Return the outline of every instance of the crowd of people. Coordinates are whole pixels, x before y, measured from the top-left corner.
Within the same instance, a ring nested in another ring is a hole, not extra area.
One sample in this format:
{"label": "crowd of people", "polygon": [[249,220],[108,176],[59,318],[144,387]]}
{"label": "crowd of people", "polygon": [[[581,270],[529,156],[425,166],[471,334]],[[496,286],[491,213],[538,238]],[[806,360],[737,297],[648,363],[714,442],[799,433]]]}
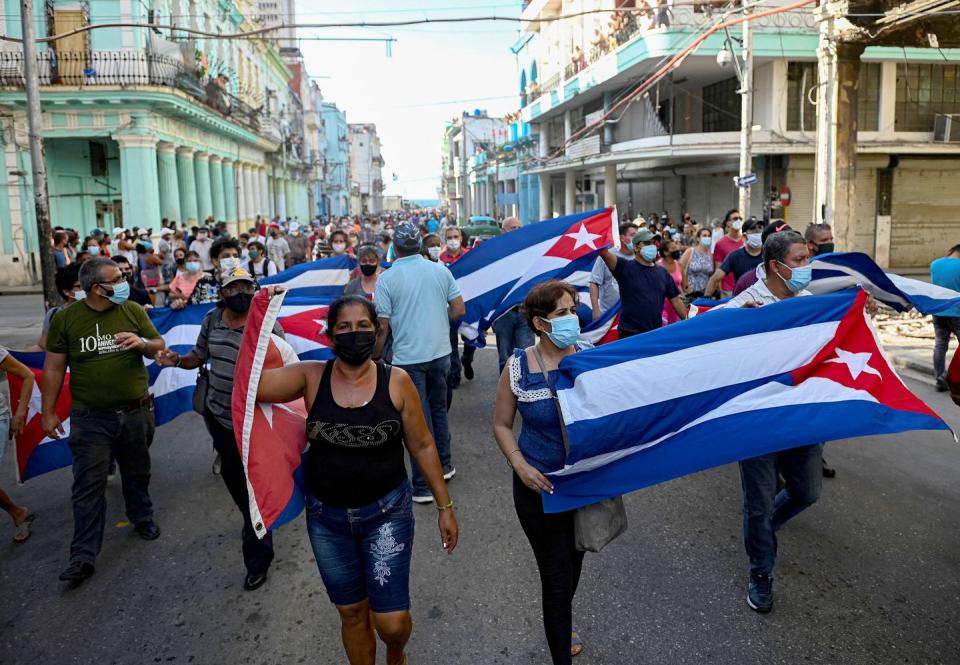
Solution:
{"label": "crowd of people", "polygon": [[[309,447],[305,463],[307,531],[327,594],[341,617],[343,646],[351,663],[373,663],[377,635],[385,644],[390,665],[405,663],[404,648],[411,635],[409,580],[414,527],[413,504],[435,504],[442,546],[450,554],[457,545],[459,526],[447,484],[456,476],[449,412],[454,389],[474,376],[474,346],[460,343],[454,323],[465,314],[463,296],[449,268],[471,250],[469,237],[453,218],[427,212],[392,217],[314,221],[302,227],[298,220],[265,220],[233,238],[220,223],[188,228],[166,220],[157,235],[149,229],[94,231],[83,240],[71,229],[56,229],[52,238],[58,269],[55,283],[64,303],[48,312],[34,349],[47,351],[41,382],[43,431],[55,438],[65,433],[55,405],[69,368],[74,532],[63,580],[77,585],[93,575],[105,532],[105,491],[114,462],[119,469],[127,517],[143,540],[161,536],[149,492],[153,412],[144,359],[188,370],[200,369],[204,388],[195,401],[218,456],[215,468],[240,513],[244,590],[253,591],[266,584],[274,553],[271,534],[259,538],[249,512],[248,487],[236,441],[232,410],[233,382],[247,315],[260,280],[314,258],[354,256],[359,265],[340,298],[329,306],[327,329],[335,359],[325,362],[301,362],[262,372],[256,399],[280,404],[303,398]],[[826,224],[812,224],[800,235],[781,220],[763,222],[732,209],[722,218],[701,226],[687,213],[677,225],[666,213],[642,215],[619,226],[619,247],[600,252],[589,278],[590,315],[595,321],[620,302],[619,338],[626,339],[688,318],[691,301],[703,297],[731,298],[721,307],[755,307],[807,294],[813,256],[834,251],[832,231]],[[519,524],[531,547],[541,579],[544,628],[553,663],[567,663],[585,648],[571,614],[585,556],[575,545],[573,513],[545,514],[539,493],[553,491],[548,474],[564,467],[564,436],[553,389],[561,359],[582,349],[578,291],[568,283],[551,279],[534,287],[523,302],[494,322],[500,373],[492,427],[496,443],[513,471],[513,498]],[[834,473],[822,460],[822,445],[812,445],[740,462],[745,546],[749,562],[747,604],[759,613],[772,610],[777,529],[818,499],[823,477]],[[155,305],[184,306],[215,302],[203,320],[193,350],[182,355],[168,348],[144,310]],[[34,378],[30,371],[0,347],[0,369],[20,376],[24,387],[15,414],[0,392],[0,456],[9,431],[22,432]],[[0,505],[13,519],[18,543],[28,540],[35,515],[0,491]],[[960,245],[934,273],[960,288]],[[938,322],[938,353],[941,338],[960,331],[957,319]],[[510,217],[500,223],[503,234],[519,230],[520,220]],[[518,412],[523,423],[517,436],[513,426]]]}

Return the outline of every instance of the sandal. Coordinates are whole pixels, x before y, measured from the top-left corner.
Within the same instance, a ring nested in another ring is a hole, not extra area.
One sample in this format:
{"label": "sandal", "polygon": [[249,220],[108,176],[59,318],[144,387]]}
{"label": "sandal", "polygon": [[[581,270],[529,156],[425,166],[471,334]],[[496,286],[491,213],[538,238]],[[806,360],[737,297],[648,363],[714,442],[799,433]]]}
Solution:
{"label": "sandal", "polygon": [[16,530],[13,539],[14,542],[20,544],[24,543],[31,537],[31,526],[37,514],[30,512],[23,520],[20,524],[16,526]]}
{"label": "sandal", "polygon": [[578,634],[576,630],[573,630],[571,636],[571,656],[575,657],[579,655],[583,652],[584,648],[584,644]]}

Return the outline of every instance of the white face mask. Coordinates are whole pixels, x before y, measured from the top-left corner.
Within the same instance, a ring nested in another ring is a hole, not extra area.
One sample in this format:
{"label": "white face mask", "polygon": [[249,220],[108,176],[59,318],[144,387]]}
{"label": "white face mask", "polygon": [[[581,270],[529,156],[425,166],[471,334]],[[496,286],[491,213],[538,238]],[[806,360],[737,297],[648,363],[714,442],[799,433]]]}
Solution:
{"label": "white face mask", "polygon": [[196,235],[198,240],[203,240],[207,239],[207,234],[204,232],[200,232]]}
{"label": "white face mask", "polygon": [[80,289],[73,292],[73,298],[78,301],[83,300],[84,300],[86,296],[86,292],[84,290]]}
{"label": "white face mask", "polygon": [[461,240],[453,238],[446,241],[447,247],[450,251],[455,252],[459,250],[461,246]]}
{"label": "white face mask", "polygon": [[239,258],[235,257],[228,257],[226,258],[220,259],[219,264],[220,270],[223,272],[227,272],[231,270],[239,267],[241,262]]}
{"label": "white face mask", "polygon": [[710,237],[701,237],[700,240],[700,244],[703,246],[710,246],[712,243],[712,238]]}
{"label": "white face mask", "polygon": [[742,227],[742,220],[737,220],[731,223],[731,225],[733,229],[739,231]]}
{"label": "white face mask", "polygon": [[746,235],[746,244],[750,247],[755,249],[762,246],[762,233],[750,233]]}
{"label": "white face mask", "polygon": [[428,253],[432,260],[437,261],[442,251],[441,247],[427,247]]}
{"label": "white face mask", "polygon": [[344,252],[346,248],[344,243],[333,243],[332,246],[334,253],[340,254]]}

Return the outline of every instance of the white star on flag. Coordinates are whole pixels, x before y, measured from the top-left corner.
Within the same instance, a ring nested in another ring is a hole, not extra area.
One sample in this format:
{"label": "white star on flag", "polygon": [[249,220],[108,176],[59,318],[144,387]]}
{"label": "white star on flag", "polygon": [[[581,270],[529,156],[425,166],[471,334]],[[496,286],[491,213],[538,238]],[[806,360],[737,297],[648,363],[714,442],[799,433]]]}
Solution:
{"label": "white star on flag", "polygon": [[581,224],[579,230],[575,233],[571,233],[565,234],[565,237],[573,239],[576,243],[574,248],[574,252],[582,246],[589,246],[592,250],[597,250],[594,240],[601,238],[601,235],[593,234],[586,229],[585,224]]}
{"label": "white star on flag", "polygon": [[861,353],[850,352],[837,347],[835,351],[838,357],[825,360],[829,363],[840,363],[846,365],[853,379],[856,380],[861,373],[865,373],[877,376],[882,378],[881,373],[876,369],[870,366],[869,362],[873,354],[870,352],[859,352]]}

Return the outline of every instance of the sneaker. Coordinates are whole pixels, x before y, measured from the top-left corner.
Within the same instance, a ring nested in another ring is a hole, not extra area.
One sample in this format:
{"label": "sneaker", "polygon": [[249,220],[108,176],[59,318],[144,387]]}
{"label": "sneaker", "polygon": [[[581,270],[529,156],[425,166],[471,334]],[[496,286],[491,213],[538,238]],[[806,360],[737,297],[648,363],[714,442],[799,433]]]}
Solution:
{"label": "sneaker", "polygon": [[449,467],[448,469],[444,469],[444,473],[443,477],[445,481],[451,480],[456,474],[456,469],[453,467]]}
{"label": "sneaker", "polygon": [[211,470],[213,475],[220,475],[221,471],[221,458],[219,453],[217,453],[213,462]]}
{"label": "sneaker", "polygon": [[142,539],[150,541],[157,539],[161,534],[160,528],[151,520],[146,520],[135,525],[134,530]]}
{"label": "sneaker", "polygon": [[828,464],[824,458],[822,458],[822,476],[825,478],[834,478],[836,475],[836,470],[828,465]]}
{"label": "sneaker", "polygon": [[949,387],[944,377],[936,377],[936,388],[937,392],[945,392],[949,390]]}
{"label": "sneaker", "polygon": [[423,504],[430,503],[434,500],[432,494],[414,494],[412,497],[413,502]]}
{"label": "sneaker", "polygon": [[59,576],[59,580],[68,582],[77,583],[83,582],[94,574],[95,570],[94,566],[90,563],[78,561],[72,561],[69,565]]}
{"label": "sneaker", "polygon": [[462,360],[463,372],[464,377],[468,380],[473,380],[475,375],[472,363],[468,362]]}
{"label": "sneaker", "polygon": [[751,574],[747,597],[747,603],[750,608],[759,613],[768,613],[772,610],[773,602],[772,577],[766,574],[760,573],[758,574]]}

